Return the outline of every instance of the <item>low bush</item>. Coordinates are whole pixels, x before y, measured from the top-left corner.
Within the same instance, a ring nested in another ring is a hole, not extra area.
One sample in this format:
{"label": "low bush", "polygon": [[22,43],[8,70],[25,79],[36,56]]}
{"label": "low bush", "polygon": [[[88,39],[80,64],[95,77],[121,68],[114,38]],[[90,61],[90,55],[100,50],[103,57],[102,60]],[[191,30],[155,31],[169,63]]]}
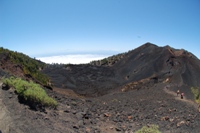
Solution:
{"label": "low bush", "polygon": [[139,130],[134,133],[162,133],[158,130],[159,126],[157,125],[151,124],[153,125],[148,126],[150,127],[144,126]]}
{"label": "low bush", "polygon": [[194,99],[196,103],[200,104],[200,93],[198,88],[196,87],[191,87],[191,90],[194,96]]}
{"label": "low bush", "polygon": [[22,78],[17,78],[12,77],[8,78],[4,78],[2,79],[3,83],[8,85],[14,88],[15,88],[17,94],[28,103],[32,103],[34,105],[39,105],[43,107],[48,107],[46,106],[55,107],[57,106],[57,102],[52,98],[47,95],[44,89],[41,88],[40,85],[37,84],[31,81],[30,82],[20,79]]}

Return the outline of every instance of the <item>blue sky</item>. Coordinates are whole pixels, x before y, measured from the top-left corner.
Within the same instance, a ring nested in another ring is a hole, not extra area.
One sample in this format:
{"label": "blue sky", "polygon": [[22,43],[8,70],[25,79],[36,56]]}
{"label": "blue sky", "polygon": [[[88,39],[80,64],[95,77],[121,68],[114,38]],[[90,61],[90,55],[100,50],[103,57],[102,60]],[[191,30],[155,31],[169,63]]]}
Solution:
{"label": "blue sky", "polygon": [[200,0],[0,0],[0,46],[6,48],[23,53],[32,57],[58,56],[59,55],[86,54],[111,55],[131,50],[147,42],[151,42],[159,46],[171,45],[169,46],[179,49],[183,48],[200,58]]}

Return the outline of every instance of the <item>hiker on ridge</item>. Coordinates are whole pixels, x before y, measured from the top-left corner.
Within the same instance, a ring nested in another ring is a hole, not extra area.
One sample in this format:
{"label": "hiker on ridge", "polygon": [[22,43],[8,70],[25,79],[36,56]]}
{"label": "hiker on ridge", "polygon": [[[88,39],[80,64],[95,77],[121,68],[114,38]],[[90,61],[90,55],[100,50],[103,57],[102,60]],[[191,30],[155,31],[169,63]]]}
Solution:
{"label": "hiker on ridge", "polygon": [[181,93],[181,99],[183,99],[184,93]]}
{"label": "hiker on ridge", "polygon": [[177,90],[177,97],[180,93],[180,90]]}

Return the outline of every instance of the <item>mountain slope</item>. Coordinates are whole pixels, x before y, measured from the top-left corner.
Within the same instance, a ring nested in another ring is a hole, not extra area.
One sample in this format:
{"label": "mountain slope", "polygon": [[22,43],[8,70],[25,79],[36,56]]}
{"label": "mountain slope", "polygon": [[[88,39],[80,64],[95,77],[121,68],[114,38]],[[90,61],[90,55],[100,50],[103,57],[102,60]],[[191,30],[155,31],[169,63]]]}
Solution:
{"label": "mountain slope", "polygon": [[[199,74],[199,60],[192,54],[184,50],[177,50],[168,46],[164,47],[159,47],[153,44],[147,43],[133,50],[112,57],[112,62],[101,64],[96,63],[92,64],[76,65],[46,65],[42,71],[49,76],[53,84],[53,90],[44,88],[46,92],[58,102],[57,109],[45,109],[44,112],[34,111],[24,104],[20,103],[13,87],[6,89],[3,87],[0,79],[0,103],[2,107],[0,110],[0,132],[7,133],[50,133],[48,132],[57,133],[68,132],[72,133],[83,132],[92,133],[96,132],[103,133],[115,133],[134,132],[140,129],[144,126],[150,126],[152,123],[158,125],[161,132],[188,132],[199,133],[200,127],[200,114],[197,109],[197,105],[194,101],[191,93],[190,86],[199,86],[198,78]],[[1,76],[8,74],[27,77],[23,70],[23,63],[19,63],[11,62],[10,56],[4,55],[5,53],[1,57]],[[177,89],[186,94],[183,99],[175,94]],[[77,95],[76,93],[80,94],[84,96]],[[14,66],[18,66],[16,70]]]}
{"label": "mountain slope", "polygon": [[[184,50],[179,50],[172,48],[168,46],[163,47],[159,47],[151,43],[147,43],[139,47],[126,53],[117,55],[112,57],[112,61],[107,61],[108,64],[104,64],[92,62],[91,64],[77,65],[67,65],[58,67],[50,66],[44,69],[43,72],[51,77],[52,82],[57,88],[70,89],[81,95],[93,96],[106,94],[115,90],[126,90],[137,89],[147,87],[159,82],[163,82],[167,79],[168,83],[175,84],[177,87],[190,88],[191,86],[200,87],[200,83],[198,79],[200,75],[200,63],[199,59],[192,54]],[[96,62],[102,62],[101,60]],[[190,92],[190,98],[192,95]]]}
{"label": "mountain slope", "polygon": [[163,47],[159,47],[148,43],[134,50],[121,61],[114,66],[113,66],[116,71],[117,69],[119,74],[123,77],[127,77],[131,81],[136,81],[144,79],[148,77],[152,77],[155,78],[160,79],[168,77],[170,81],[180,85],[186,84],[189,86],[200,86],[200,81],[199,83],[197,79],[200,75],[200,61],[195,56],[188,52],[184,50],[177,50],[172,48],[168,46]]}

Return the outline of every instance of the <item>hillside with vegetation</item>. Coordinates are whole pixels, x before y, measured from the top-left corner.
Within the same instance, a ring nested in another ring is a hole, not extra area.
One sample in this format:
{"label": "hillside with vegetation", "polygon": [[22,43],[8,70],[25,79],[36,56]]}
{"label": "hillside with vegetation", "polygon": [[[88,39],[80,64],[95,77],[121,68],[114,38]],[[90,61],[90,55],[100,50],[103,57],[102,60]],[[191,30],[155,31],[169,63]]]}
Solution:
{"label": "hillside with vegetation", "polygon": [[46,64],[38,60],[31,58],[28,56],[22,53],[16,52],[6,49],[5,49],[1,47],[0,50],[0,67],[1,71],[5,71],[7,73],[11,75],[13,75],[28,79],[32,79],[39,83],[40,83],[47,86],[49,85],[49,78],[45,74],[41,73],[41,71],[46,65]]}

